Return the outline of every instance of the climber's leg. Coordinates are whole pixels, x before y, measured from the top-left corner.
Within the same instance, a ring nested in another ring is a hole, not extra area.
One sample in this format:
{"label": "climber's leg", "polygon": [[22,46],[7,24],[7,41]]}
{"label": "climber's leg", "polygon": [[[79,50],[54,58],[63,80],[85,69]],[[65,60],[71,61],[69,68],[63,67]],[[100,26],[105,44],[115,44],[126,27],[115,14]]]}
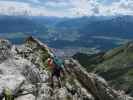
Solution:
{"label": "climber's leg", "polygon": [[54,74],[52,72],[51,79],[51,87],[54,88]]}
{"label": "climber's leg", "polygon": [[62,87],[61,82],[61,81],[60,77],[57,77],[58,83],[58,87],[61,88]]}
{"label": "climber's leg", "polygon": [[58,82],[58,87],[61,88],[62,87],[61,80],[61,74],[60,70],[57,70],[56,75]]}

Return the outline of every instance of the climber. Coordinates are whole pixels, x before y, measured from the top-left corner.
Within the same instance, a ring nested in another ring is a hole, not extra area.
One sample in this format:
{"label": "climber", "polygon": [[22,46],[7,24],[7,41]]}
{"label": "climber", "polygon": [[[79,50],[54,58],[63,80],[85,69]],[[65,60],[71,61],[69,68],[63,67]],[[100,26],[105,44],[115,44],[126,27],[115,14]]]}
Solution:
{"label": "climber", "polygon": [[64,65],[62,61],[60,61],[62,60],[57,57],[55,56],[48,59],[48,66],[52,69],[51,82],[52,89],[54,86],[54,81],[53,83],[54,79],[53,81],[54,75],[57,79],[58,81],[58,85],[61,89],[61,74],[64,75]]}

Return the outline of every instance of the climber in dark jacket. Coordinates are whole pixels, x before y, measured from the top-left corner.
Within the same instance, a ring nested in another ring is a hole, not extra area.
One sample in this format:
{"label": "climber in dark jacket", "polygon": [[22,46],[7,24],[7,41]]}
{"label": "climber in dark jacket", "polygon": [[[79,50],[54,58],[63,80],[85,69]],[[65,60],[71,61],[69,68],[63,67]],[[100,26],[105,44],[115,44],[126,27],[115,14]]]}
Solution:
{"label": "climber in dark jacket", "polygon": [[54,79],[53,80],[54,76],[57,78],[58,82],[58,85],[61,89],[61,81],[60,76],[61,78],[61,72],[64,76],[64,65],[62,61],[60,61],[62,60],[55,56],[48,59],[48,66],[52,68],[52,70],[51,81],[52,81],[51,84],[52,82],[51,86],[54,87],[54,81],[53,83]]}

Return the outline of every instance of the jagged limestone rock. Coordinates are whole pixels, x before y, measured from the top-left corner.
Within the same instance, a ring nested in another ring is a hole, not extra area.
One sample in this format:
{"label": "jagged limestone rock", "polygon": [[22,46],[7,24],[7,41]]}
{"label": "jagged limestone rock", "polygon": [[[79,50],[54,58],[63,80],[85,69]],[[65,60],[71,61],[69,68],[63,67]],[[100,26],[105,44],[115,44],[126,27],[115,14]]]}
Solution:
{"label": "jagged limestone rock", "polygon": [[24,58],[30,61],[34,64],[39,66],[41,69],[45,69],[47,66],[45,63],[48,57],[49,59],[50,55],[52,55],[52,53],[50,53],[50,51],[47,46],[38,40],[32,37],[28,37],[30,38],[26,39],[25,43],[23,45],[19,46],[20,47],[16,49],[19,55]]}
{"label": "jagged limestone rock", "polygon": [[40,84],[39,83],[38,90],[37,100],[51,100],[51,94],[53,90],[50,88],[52,87],[50,87],[46,84],[42,84],[44,83]]}
{"label": "jagged limestone rock", "polygon": [[35,96],[31,94],[27,94],[29,95],[20,96],[15,99],[16,100],[35,100]]}
{"label": "jagged limestone rock", "polygon": [[[65,79],[61,79],[62,85],[61,89],[60,87],[59,89],[58,84],[55,88],[51,88],[50,83],[51,85],[50,78],[51,78],[48,71],[44,68],[47,67],[42,63],[51,55],[49,52],[48,47],[39,41],[33,38],[29,38],[28,43],[26,41],[26,44],[19,46],[11,46],[11,50],[9,47],[8,51],[10,51],[11,55],[6,57],[9,58],[1,62],[0,67],[0,96],[2,93],[4,88],[8,87],[8,88],[12,90],[13,94],[16,95],[15,100],[133,100],[132,98],[124,94],[122,94],[109,87],[106,81],[102,78],[94,74],[90,74],[85,71],[77,62],[72,59],[70,61],[68,58],[65,69],[66,73]],[[57,82],[55,78],[55,80],[54,79],[56,85]],[[29,44],[33,44],[29,46],[26,46],[29,45]]]}
{"label": "jagged limestone rock", "polygon": [[[71,63],[67,65],[67,69],[70,70],[68,71],[74,73],[76,78],[77,78],[88,91],[89,92],[92,94],[95,99],[96,100],[133,100],[133,98],[131,98],[125,94],[122,94],[116,91],[110,87],[108,85],[106,81],[102,78],[92,73],[87,73],[84,68],[81,67],[78,62],[75,62],[77,61],[71,59],[70,63],[71,61]],[[68,61],[67,62],[68,64]]]}
{"label": "jagged limestone rock", "polygon": [[[18,66],[17,66],[10,60],[8,60],[0,64],[0,70],[4,73],[0,74],[0,94],[2,92],[4,88],[8,88],[12,90],[13,92],[15,90],[18,85],[22,83],[25,79],[26,78],[22,75],[21,74],[21,73],[17,67],[20,67]],[[21,66],[23,65],[19,65]]]}
{"label": "jagged limestone rock", "polygon": [[11,44],[8,40],[4,39],[0,39],[0,62],[1,62],[10,57]]}
{"label": "jagged limestone rock", "polygon": [[[96,73],[97,74],[104,78],[107,82],[108,80],[109,85],[113,87],[114,89],[118,90],[123,91],[131,96],[133,96],[133,78],[132,80],[133,74],[133,41],[132,41],[125,44],[110,50],[104,53],[102,56],[98,53],[98,54],[91,55],[83,54],[85,55],[83,58],[82,54],[76,55],[77,56],[73,59],[79,58],[77,59],[87,70],[87,71]],[[97,63],[95,62],[99,61],[102,60],[102,61]],[[97,56],[101,56],[100,58],[97,58]]]}

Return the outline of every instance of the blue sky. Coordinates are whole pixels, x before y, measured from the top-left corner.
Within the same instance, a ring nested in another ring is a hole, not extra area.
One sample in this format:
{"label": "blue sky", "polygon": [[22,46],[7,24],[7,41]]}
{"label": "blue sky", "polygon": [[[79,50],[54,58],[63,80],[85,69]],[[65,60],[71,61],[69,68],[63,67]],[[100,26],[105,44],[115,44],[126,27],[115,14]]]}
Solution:
{"label": "blue sky", "polygon": [[133,0],[0,0],[0,14],[7,15],[21,15],[38,16],[49,16],[66,17],[73,17],[90,16],[94,16],[92,15],[98,16],[105,15],[103,16],[121,15],[133,15]]}

